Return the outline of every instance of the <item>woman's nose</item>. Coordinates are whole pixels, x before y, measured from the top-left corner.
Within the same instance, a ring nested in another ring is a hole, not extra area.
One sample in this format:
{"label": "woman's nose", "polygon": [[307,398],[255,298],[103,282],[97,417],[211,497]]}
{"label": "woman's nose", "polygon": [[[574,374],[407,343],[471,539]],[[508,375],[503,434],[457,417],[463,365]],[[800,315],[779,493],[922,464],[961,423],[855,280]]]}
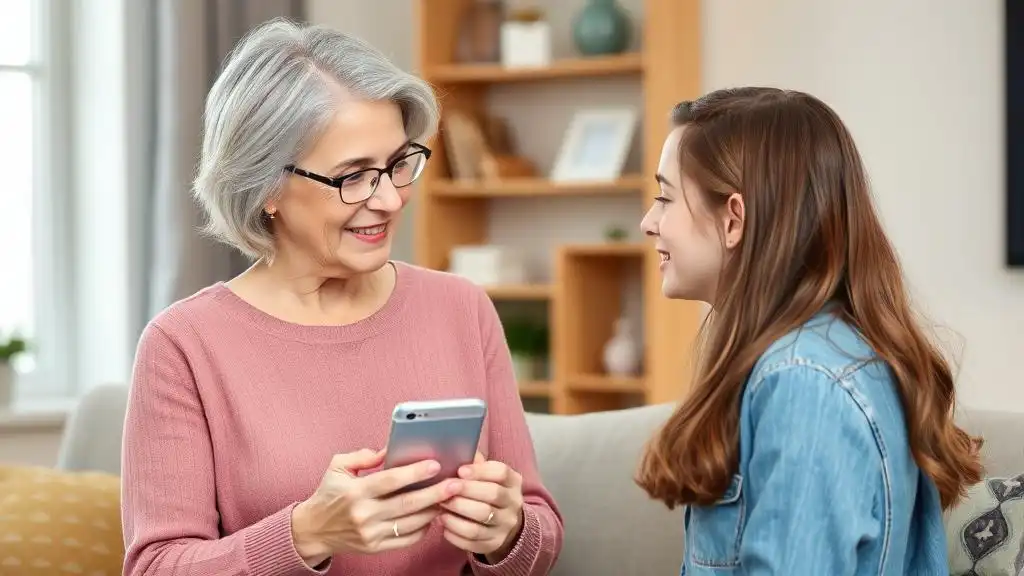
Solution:
{"label": "woman's nose", "polygon": [[644,216],[640,224],[640,228],[643,233],[648,236],[658,236],[657,223],[657,219],[652,214],[650,209]]}
{"label": "woman's nose", "polygon": [[377,188],[367,203],[367,207],[374,210],[389,212],[394,212],[400,209],[404,203],[398,190],[387,175],[382,175]]}

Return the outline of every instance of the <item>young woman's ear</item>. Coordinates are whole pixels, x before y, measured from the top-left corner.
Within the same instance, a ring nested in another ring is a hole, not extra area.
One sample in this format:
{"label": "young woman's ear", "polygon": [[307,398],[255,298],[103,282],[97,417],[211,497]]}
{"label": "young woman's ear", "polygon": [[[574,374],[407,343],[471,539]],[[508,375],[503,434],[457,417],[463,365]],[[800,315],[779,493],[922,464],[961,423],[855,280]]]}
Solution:
{"label": "young woman's ear", "polygon": [[732,249],[739,245],[742,239],[745,216],[745,208],[743,197],[737,193],[732,193],[726,201],[724,215],[725,232],[724,236],[726,249]]}

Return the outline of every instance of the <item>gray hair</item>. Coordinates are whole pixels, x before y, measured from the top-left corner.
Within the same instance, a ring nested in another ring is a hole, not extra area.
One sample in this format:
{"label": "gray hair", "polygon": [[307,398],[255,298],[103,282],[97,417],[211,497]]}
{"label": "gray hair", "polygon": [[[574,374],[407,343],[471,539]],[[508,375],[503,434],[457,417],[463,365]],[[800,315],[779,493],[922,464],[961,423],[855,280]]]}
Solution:
{"label": "gray hair", "polygon": [[429,84],[395,66],[381,52],[359,38],[319,26],[305,26],[277,18],[252,31],[235,47],[207,97],[202,151],[193,193],[209,217],[204,231],[252,258],[274,257],[273,239],[263,209],[282,187],[285,166],[293,163],[316,141],[335,114],[338,103],[331,91],[332,82],[367,100],[395,102],[400,107],[408,137],[420,143],[436,133],[440,108]]}

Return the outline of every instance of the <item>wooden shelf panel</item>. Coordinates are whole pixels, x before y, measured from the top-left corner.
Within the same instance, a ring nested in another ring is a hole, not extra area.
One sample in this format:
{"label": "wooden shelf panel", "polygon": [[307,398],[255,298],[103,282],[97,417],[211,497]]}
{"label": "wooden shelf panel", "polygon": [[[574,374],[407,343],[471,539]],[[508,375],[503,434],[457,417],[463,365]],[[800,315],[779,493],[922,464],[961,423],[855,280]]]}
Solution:
{"label": "wooden shelf panel", "polygon": [[525,381],[518,384],[519,391],[521,396],[527,398],[549,398],[552,393],[552,383],[547,381]]}
{"label": "wooden shelf panel", "polygon": [[529,197],[572,196],[604,195],[640,192],[647,181],[640,175],[629,175],[612,181],[576,182],[556,182],[542,178],[514,178],[490,181],[466,181],[440,180],[430,184],[429,193],[437,196],[459,198]]}
{"label": "wooden shelf panel", "polygon": [[428,81],[435,84],[452,83],[494,83],[523,82],[580,78],[641,74],[643,70],[643,58],[640,52],[602,57],[578,58],[557,60],[547,67],[539,68],[506,68],[498,64],[460,64],[438,65],[429,68],[425,76]]}
{"label": "wooden shelf panel", "polygon": [[637,242],[628,242],[614,243],[611,242],[604,244],[565,245],[561,247],[564,255],[568,257],[600,257],[604,256],[613,257],[642,257],[653,249],[645,243]]}
{"label": "wooden shelf panel", "polygon": [[581,392],[631,393],[640,393],[644,391],[644,380],[640,378],[619,377],[595,374],[579,374],[569,377],[567,388],[572,391]]}
{"label": "wooden shelf panel", "polygon": [[547,300],[551,298],[553,290],[551,285],[543,284],[523,284],[521,285],[511,285],[489,286],[485,287],[488,294],[492,299],[512,301],[517,300]]}

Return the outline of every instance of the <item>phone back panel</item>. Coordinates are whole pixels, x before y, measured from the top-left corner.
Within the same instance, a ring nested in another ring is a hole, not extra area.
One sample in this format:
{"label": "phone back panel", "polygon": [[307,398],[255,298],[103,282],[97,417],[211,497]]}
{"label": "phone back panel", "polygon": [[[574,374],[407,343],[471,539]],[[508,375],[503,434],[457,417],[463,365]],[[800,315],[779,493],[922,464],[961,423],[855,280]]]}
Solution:
{"label": "phone back panel", "polygon": [[474,461],[486,412],[486,404],[478,398],[421,402],[410,402],[399,404],[393,412],[391,428],[384,468],[392,468],[430,459],[438,461],[441,465],[441,471],[431,479],[407,487],[403,491],[419,489],[456,476],[459,467]]}

